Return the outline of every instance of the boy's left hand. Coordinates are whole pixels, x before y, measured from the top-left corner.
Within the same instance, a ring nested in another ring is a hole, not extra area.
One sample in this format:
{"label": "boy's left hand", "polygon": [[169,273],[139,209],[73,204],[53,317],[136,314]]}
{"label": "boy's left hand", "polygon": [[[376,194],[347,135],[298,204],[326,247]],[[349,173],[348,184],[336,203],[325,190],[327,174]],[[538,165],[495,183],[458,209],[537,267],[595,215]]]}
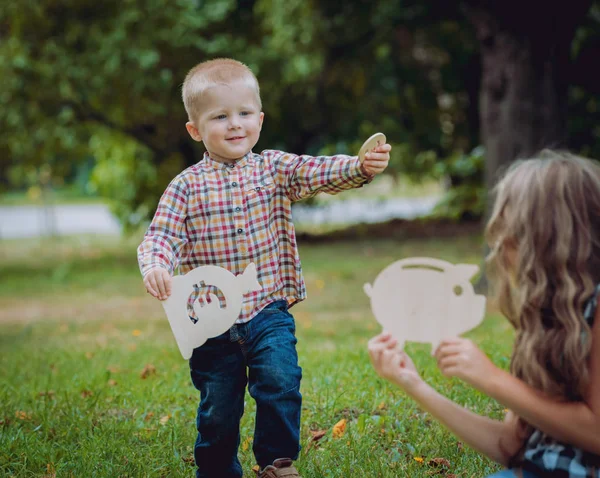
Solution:
{"label": "boy's left hand", "polygon": [[441,341],[434,354],[440,371],[446,376],[453,376],[465,381],[476,388],[481,389],[486,381],[495,375],[497,368],[491,361],[484,352],[479,349],[472,341],[464,338],[457,337]]}
{"label": "boy's left hand", "polygon": [[370,151],[365,154],[365,158],[361,166],[362,172],[367,176],[374,176],[384,171],[388,165],[390,157],[391,145],[386,143],[377,147],[372,151]]}

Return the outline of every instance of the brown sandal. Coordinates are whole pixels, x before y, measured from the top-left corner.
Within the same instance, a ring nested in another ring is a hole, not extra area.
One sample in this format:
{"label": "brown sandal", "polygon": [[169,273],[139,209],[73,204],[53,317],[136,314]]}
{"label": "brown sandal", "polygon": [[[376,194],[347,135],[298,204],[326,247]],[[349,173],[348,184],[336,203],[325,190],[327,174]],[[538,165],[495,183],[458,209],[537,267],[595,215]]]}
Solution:
{"label": "brown sandal", "polygon": [[297,470],[293,465],[293,460],[286,458],[281,458],[274,460],[272,465],[269,465],[262,470],[256,472],[258,478],[301,478]]}

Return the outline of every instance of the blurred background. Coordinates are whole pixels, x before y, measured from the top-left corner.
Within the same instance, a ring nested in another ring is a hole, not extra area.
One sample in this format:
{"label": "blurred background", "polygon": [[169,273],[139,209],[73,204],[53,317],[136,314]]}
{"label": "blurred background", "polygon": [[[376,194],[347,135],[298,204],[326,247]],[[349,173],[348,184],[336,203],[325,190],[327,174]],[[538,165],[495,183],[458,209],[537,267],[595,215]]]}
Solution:
{"label": "blurred background", "polygon": [[294,208],[300,231],[323,232],[346,225],[426,216],[476,222],[485,215],[486,189],[505,164],[546,147],[565,148],[600,159],[600,0],[575,0],[565,3],[469,0],[429,1],[383,0],[370,1],[230,0],[104,0],[21,0],[0,5],[0,239],[83,233],[119,234],[145,228],[166,185],[178,172],[200,159],[203,148],[188,138],[179,90],[186,72],[199,62],[216,57],[233,57],[249,65],[260,81],[266,120],[257,150],[274,149],[311,154],[356,153],[362,142],[374,132],[383,131],[394,148],[388,173],[371,188],[339,198],[321,197]]}

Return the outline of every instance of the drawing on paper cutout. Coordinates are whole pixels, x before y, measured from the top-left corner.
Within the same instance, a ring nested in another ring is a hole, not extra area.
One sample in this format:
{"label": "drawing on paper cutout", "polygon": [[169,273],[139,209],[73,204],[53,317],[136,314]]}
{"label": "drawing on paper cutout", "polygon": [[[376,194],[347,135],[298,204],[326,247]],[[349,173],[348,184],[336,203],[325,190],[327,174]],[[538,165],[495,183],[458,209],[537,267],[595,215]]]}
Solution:
{"label": "drawing on paper cutout", "polygon": [[[170,297],[162,303],[181,353],[184,359],[189,359],[192,355],[194,349],[202,345],[210,338],[215,337],[225,332],[234,324],[240,313],[244,294],[262,289],[257,279],[256,265],[250,262],[242,274],[236,276],[226,269],[216,266],[200,266],[183,275],[172,277],[172,292]],[[219,298],[212,293],[209,293],[210,302],[202,306],[196,299],[192,306],[196,316],[197,322],[190,320],[188,309],[188,299],[199,283],[215,286],[224,294],[226,307],[221,307]]]}
{"label": "drawing on paper cutout", "polygon": [[211,297],[217,296],[220,308],[226,307],[226,300],[222,292],[218,287],[211,285],[207,285],[203,280],[198,283],[193,284],[193,290],[187,300],[187,313],[191,320],[195,323],[201,315],[201,310],[212,303]]}
{"label": "drawing on paper cutout", "polygon": [[479,270],[478,266],[470,264],[454,264],[438,259],[423,257],[401,259],[391,264],[381,271],[372,284],[364,284],[364,291],[370,298],[372,312],[385,331],[397,339],[400,347],[404,347],[405,341],[428,343],[432,344],[432,353],[443,338],[460,335],[478,326],[484,319],[486,298],[482,295],[476,295],[470,280]]}

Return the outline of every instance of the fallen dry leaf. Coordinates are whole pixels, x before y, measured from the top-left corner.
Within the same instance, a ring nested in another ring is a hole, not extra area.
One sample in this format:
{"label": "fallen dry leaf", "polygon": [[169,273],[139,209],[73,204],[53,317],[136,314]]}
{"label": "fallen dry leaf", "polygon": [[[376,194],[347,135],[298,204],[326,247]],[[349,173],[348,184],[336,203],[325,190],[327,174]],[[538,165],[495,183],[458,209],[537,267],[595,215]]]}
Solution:
{"label": "fallen dry leaf", "polygon": [[135,337],[137,337],[141,335],[142,333],[142,331],[138,329],[136,329],[132,331],[132,335]]}
{"label": "fallen dry leaf", "polygon": [[153,412],[149,412],[145,415],[144,420],[146,421],[150,420],[154,415],[154,413]]}
{"label": "fallen dry leaf", "polygon": [[117,384],[116,380],[112,379],[109,379],[108,381],[108,385],[111,386],[116,386]]}
{"label": "fallen dry leaf", "polygon": [[51,390],[50,390],[46,392],[39,392],[38,396],[41,397],[47,396],[48,397],[52,398],[55,394],[55,392]]}
{"label": "fallen dry leaf", "polygon": [[150,364],[146,364],[143,370],[140,375],[142,379],[145,379],[151,375],[156,374],[156,369],[154,365]]}
{"label": "fallen dry leaf", "polygon": [[447,459],[443,458],[433,458],[428,461],[428,465],[431,466],[443,467],[448,468],[451,466],[449,461]]}
{"label": "fallen dry leaf", "polygon": [[241,446],[243,451],[247,451],[249,448],[251,442],[252,444],[252,437],[247,437],[243,442]]}
{"label": "fallen dry leaf", "polygon": [[423,463],[424,461],[425,460],[421,457],[417,457],[419,456],[412,458],[419,463]]}
{"label": "fallen dry leaf", "polygon": [[16,411],[15,413],[15,417],[21,420],[29,420],[31,417],[31,415],[24,411]]}
{"label": "fallen dry leaf", "polygon": [[86,389],[81,392],[81,397],[85,399],[93,395],[93,392],[90,390],[89,390]]}
{"label": "fallen dry leaf", "polygon": [[311,448],[315,447],[315,448],[319,446],[319,440],[320,440],[326,435],[328,430],[310,430],[311,437],[309,440],[304,452],[308,452]]}
{"label": "fallen dry leaf", "polygon": [[162,425],[164,425],[168,422],[171,417],[170,415],[166,415],[162,417],[161,417],[159,421]]}
{"label": "fallen dry leaf", "polygon": [[344,418],[337,422],[333,427],[332,434],[334,438],[340,438],[344,435],[346,427],[346,419]]}

